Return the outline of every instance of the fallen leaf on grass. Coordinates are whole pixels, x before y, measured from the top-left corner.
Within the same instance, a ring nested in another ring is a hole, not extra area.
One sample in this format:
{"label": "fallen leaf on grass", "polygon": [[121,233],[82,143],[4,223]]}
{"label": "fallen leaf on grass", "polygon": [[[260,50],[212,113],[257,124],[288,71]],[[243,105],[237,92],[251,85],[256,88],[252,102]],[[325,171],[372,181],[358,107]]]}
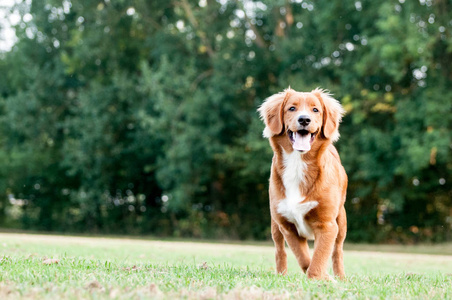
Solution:
{"label": "fallen leaf on grass", "polygon": [[203,262],[202,264],[198,266],[198,270],[199,269],[207,270],[208,268],[207,262]]}
{"label": "fallen leaf on grass", "polygon": [[162,293],[161,291],[155,283],[151,283],[150,288],[149,288],[151,293],[154,295],[161,295]]}
{"label": "fallen leaf on grass", "polygon": [[141,269],[135,265],[132,267],[127,267],[122,269],[128,271],[130,272],[131,271],[137,271]]}
{"label": "fallen leaf on grass", "polygon": [[86,286],[87,289],[103,289],[102,285],[96,280],[92,280],[94,281],[89,282]]}
{"label": "fallen leaf on grass", "polygon": [[48,259],[44,259],[42,263],[46,265],[57,264],[58,264],[60,260],[58,259],[54,259],[46,258]]}

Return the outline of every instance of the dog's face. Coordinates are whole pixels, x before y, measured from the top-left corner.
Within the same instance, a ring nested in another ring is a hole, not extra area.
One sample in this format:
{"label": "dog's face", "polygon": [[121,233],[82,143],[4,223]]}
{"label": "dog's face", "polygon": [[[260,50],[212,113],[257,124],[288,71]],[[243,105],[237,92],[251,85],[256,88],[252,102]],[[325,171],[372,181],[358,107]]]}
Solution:
{"label": "dog's face", "polygon": [[328,140],[336,141],[339,137],[338,126],[344,111],[338,101],[334,99],[328,94],[321,90],[317,89],[309,93],[303,93],[288,89],[283,92],[269,97],[259,109],[262,118],[266,126],[264,132],[264,136],[268,138],[275,136],[286,136],[294,150],[305,153],[311,150],[311,146],[317,141]]}
{"label": "dog's face", "polygon": [[322,105],[317,97],[310,93],[291,93],[287,96],[287,100],[282,104],[283,116],[283,124],[285,124],[286,132],[294,150],[300,151],[302,153],[308,152],[311,148],[311,146],[320,131],[323,122],[322,118],[323,112]]}

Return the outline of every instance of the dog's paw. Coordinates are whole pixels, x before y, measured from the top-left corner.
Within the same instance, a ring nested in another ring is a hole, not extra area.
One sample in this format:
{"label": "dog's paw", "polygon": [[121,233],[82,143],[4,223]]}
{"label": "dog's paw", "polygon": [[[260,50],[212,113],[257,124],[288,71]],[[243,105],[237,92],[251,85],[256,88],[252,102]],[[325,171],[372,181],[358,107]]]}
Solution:
{"label": "dog's paw", "polygon": [[307,277],[310,279],[320,280],[327,281],[335,283],[337,283],[337,281],[334,277],[329,275],[328,273],[324,274],[313,274],[313,273],[309,271],[309,268],[307,272]]}
{"label": "dog's paw", "polygon": [[332,276],[328,274],[327,273],[325,277],[327,277],[323,280],[329,281],[335,283],[337,283],[337,280]]}

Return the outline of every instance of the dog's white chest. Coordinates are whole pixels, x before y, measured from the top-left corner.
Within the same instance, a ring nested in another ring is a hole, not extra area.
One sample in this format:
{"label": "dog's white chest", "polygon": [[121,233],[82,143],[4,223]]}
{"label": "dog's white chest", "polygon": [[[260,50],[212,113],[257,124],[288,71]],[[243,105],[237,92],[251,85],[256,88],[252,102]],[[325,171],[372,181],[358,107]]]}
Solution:
{"label": "dog's white chest", "polygon": [[314,235],[311,229],[305,220],[305,215],[319,204],[317,201],[302,202],[306,199],[300,194],[300,184],[305,181],[305,172],[307,168],[306,163],[302,160],[302,156],[296,151],[291,152],[293,153],[288,154],[284,152],[284,163],[283,182],[285,189],[286,198],[282,200],[278,205],[277,211],[289,221],[295,225],[299,235],[308,239],[314,239]]}

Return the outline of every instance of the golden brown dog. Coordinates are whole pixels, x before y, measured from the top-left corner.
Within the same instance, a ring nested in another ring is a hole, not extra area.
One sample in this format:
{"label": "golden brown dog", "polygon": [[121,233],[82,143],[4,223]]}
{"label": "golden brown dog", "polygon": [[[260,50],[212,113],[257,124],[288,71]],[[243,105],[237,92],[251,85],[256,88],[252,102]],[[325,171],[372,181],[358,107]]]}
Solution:
{"label": "golden brown dog", "polygon": [[[327,270],[328,259],[332,256],[334,274],[341,279],[345,278],[343,262],[343,245],[346,234],[346,214],[344,206],[348,179],[336,149],[332,144],[339,138],[338,127],[344,112],[342,106],[325,91],[318,89],[308,93],[297,92],[289,88],[283,92],[269,97],[258,110],[265,124],[264,137],[268,137],[274,153],[272,163],[269,189],[272,237],[276,248],[276,268],[278,273],[283,274],[287,273],[287,260],[284,239],[292,250],[302,270],[307,273],[308,278],[323,279],[330,279]],[[314,239],[314,253],[311,261],[307,239]]]}

